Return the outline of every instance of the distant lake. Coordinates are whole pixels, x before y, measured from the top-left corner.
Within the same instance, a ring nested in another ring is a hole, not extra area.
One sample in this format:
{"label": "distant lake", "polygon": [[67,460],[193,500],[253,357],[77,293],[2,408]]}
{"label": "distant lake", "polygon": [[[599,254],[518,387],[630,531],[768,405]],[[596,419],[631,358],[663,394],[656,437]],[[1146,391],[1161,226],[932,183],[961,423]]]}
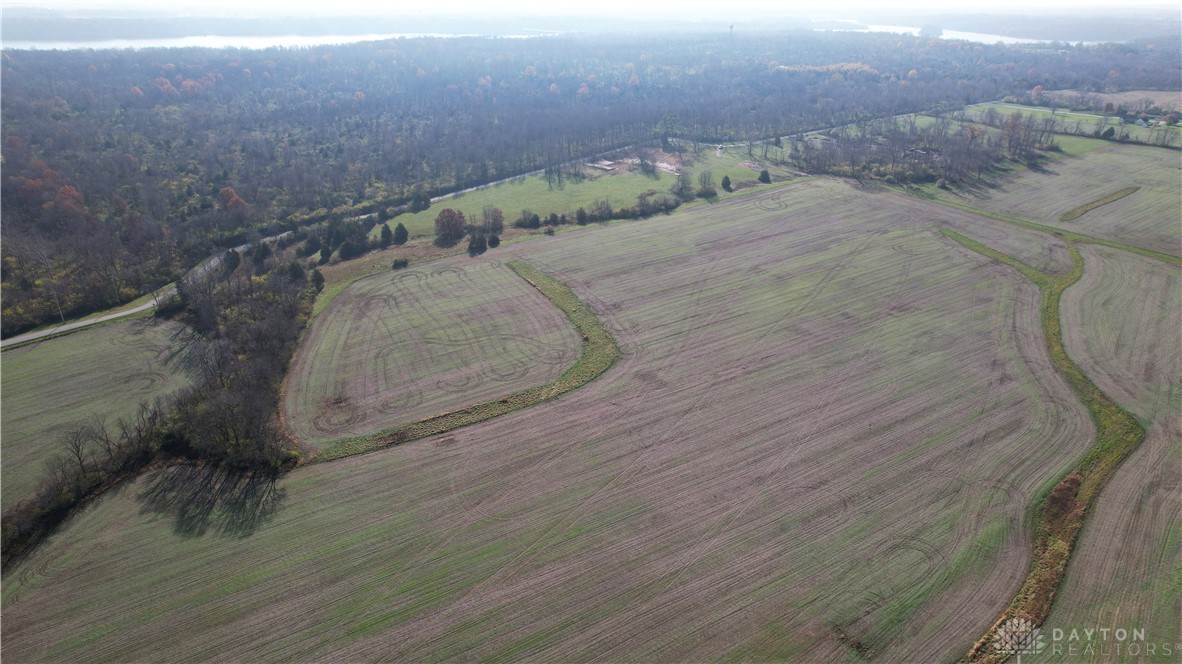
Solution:
{"label": "distant lake", "polygon": [[[130,39],[80,42],[76,41],[3,41],[0,45],[4,49],[41,50],[130,49],[159,48],[242,48],[246,49],[289,48],[342,44],[403,38],[454,37],[478,35],[437,34],[427,33],[395,33],[389,34],[333,35],[308,36],[302,35],[248,36],[233,36],[209,35],[159,39]],[[524,38],[531,35],[497,35],[498,38]]]}
{"label": "distant lake", "polygon": [[[375,41],[402,38],[437,38],[483,36],[502,38],[524,38],[546,34],[539,30],[539,34],[491,35],[470,35],[439,33],[402,33],[308,36],[302,35],[242,36],[210,35],[157,39],[133,39],[94,41],[8,41],[0,43],[0,47],[11,49],[34,50],[133,49],[156,48],[188,48],[192,47],[261,49],[274,48],[293,48]],[[981,33],[944,30],[941,39],[957,39],[989,44],[1018,44],[1049,43],[1045,40],[1018,38]],[[919,27],[884,25],[866,25],[849,20],[850,28],[837,28],[836,31],[901,33],[916,36],[920,31]]]}
{"label": "distant lake", "polygon": [[[962,40],[988,44],[1002,43],[1007,44],[1028,44],[1049,43],[1048,40],[1018,38],[982,33],[958,31],[943,29],[940,39]],[[883,25],[867,25],[865,29],[851,30],[859,32],[880,32],[903,33],[917,36],[922,28],[914,27]]]}
{"label": "distant lake", "polygon": [[[940,38],[951,40],[962,40],[986,44],[1034,44],[1051,43],[1050,40],[1011,37],[1000,35],[943,29]],[[857,21],[847,19],[828,22],[829,26],[836,25],[840,27],[826,27],[825,31],[899,33],[918,37],[921,27],[871,24],[864,24]]]}

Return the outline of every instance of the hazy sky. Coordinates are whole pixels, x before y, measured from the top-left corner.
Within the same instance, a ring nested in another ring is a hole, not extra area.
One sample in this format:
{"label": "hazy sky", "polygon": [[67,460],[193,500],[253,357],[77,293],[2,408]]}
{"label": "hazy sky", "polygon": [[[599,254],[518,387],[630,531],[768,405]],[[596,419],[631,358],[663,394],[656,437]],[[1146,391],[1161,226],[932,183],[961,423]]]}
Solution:
{"label": "hazy sky", "polygon": [[[170,9],[203,14],[218,12],[237,15],[292,14],[398,14],[483,13],[549,15],[587,14],[629,16],[648,16],[664,14],[681,17],[798,14],[854,15],[866,11],[904,11],[909,10],[1041,13],[1048,10],[1090,8],[1114,9],[1113,0],[1042,0],[1036,3],[1020,0],[991,0],[980,2],[977,7],[963,3],[951,3],[946,0],[901,0],[895,3],[878,0],[838,0],[815,3],[787,0],[659,0],[642,3],[631,0],[594,0],[588,4],[561,0],[446,0],[418,5],[426,8],[416,12],[411,4],[354,0],[215,0],[166,3],[150,0],[7,0],[6,6],[35,6],[54,9],[80,8],[107,9],[127,7],[163,11]],[[1137,0],[1133,5],[1178,7],[1176,0]]]}

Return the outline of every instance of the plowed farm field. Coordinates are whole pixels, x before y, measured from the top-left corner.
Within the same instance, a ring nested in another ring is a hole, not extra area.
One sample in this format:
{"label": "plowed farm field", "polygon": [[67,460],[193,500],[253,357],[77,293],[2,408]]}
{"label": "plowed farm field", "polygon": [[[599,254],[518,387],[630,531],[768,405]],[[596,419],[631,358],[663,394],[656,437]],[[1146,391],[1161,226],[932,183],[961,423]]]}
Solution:
{"label": "plowed farm field", "polygon": [[[1182,180],[1182,157],[1177,151],[1153,147],[1112,144],[1074,156],[1048,162],[1043,171],[1022,170],[998,181],[995,188],[981,190],[972,195],[941,192],[941,196],[976,207],[1103,238],[1114,240],[1174,255],[1182,255],[1182,199],[1179,195],[1179,184]],[[1091,209],[1072,221],[1060,221],[1060,216],[1131,188],[1138,188],[1134,192],[1111,202]]]}
{"label": "plowed farm field", "polygon": [[285,391],[286,422],[290,430],[306,442],[318,443],[375,432],[467,405],[487,401],[526,387],[551,382],[578,358],[582,342],[563,313],[527,282],[496,261],[463,258],[432,263],[429,269],[381,274],[358,282],[344,292],[314,322],[294,360]]}
{"label": "plowed farm field", "polygon": [[4,351],[1,377],[3,409],[1,500],[7,507],[37,487],[46,460],[63,449],[58,438],[72,425],[80,424],[99,414],[114,432],[118,418],[135,416],[140,402],[168,394],[189,383],[172,349],[177,347],[175,336],[184,329],[173,323],[157,323],[149,320],[116,324],[83,331]]}
{"label": "plowed farm field", "polygon": [[[1094,514],[1085,527],[1057,604],[1046,627],[1063,629],[1144,629],[1146,642],[1137,641],[1137,652],[1117,652],[1114,641],[1104,642],[1096,635],[1089,654],[1084,649],[1085,641],[1077,642],[1075,655],[1065,647],[1047,661],[1170,661],[1163,653],[1162,643],[1175,647],[1182,622],[1182,603],[1177,592],[1178,570],[1182,568],[1182,349],[1178,334],[1182,327],[1182,278],[1178,268],[1103,247],[1084,247],[1085,271],[1083,278],[1064,295],[1065,340],[1071,353],[1101,388],[1146,424],[1147,438],[1104,488]],[[1156,647],[1158,656],[1148,656],[1149,643]]]}
{"label": "plowed farm field", "polygon": [[[185,476],[162,470],[89,509],[6,576],[3,591],[5,655],[17,661],[187,659],[390,661],[461,659],[487,661],[956,660],[1005,609],[1028,572],[1031,500],[1052,485],[1091,445],[1094,425],[1052,366],[1039,322],[1039,290],[1012,269],[965,249],[938,232],[951,227],[1050,267],[1064,263],[1062,245],[1049,236],[894,193],[862,191],[837,181],[819,180],[773,188],[643,222],[621,223],[505,247],[502,251],[563,282],[595,310],[618,341],[622,357],[598,379],[561,397],[485,422],[365,455],[300,468],[280,480],[263,511],[229,500],[204,516],[210,523],[249,522],[248,536],[201,529],[154,496],[184,494]],[[387,340],[371,298],[403,300],[432,282],[385,277],[359,283],[340,296],[344,330],[327,347],[396,343],[407,364],[436,351],[431,340],[453,339],[466,358],[415,375],[421,394],[442,394],[434,408],[451,407],[451,373],[486,356],[464,345],[512,316],[552,332],[543,348],[566,349],[562,320],[544,301],[479,308],[489,298],[512,291],[513,276],[486,260],[460,261],[473,283],[500,283],[488,292],[458,282],[431,295],[434,307],[455,307],[445,321],[476,311],[467,337],[442,337],[424,321]],[[369,349],[291,377],[330,387],[308,390],[310,406],[373,359]],[[549,365],[532,362],[523,379],[531,384]]]}

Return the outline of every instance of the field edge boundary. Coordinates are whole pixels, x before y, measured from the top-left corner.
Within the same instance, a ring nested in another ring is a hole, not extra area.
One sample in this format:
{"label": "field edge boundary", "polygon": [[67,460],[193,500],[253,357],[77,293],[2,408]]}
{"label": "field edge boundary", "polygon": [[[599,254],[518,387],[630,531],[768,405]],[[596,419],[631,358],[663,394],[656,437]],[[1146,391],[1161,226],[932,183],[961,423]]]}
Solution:
{"label": "field edge boundary", "polygon": [[[970,213],[1056,236],[1063,240],[1108,247],[1157,260],[1176,266],[1182,266],[1182,256],[1175,255],[1117,241],[1096,237],[1003,214],[944,199],[922,197],[903,189],[895,189],[900,194],[921,198],[932,203],[957,209]],[[1007,259],[1011,258],[1002,254]],[[1005,262],[1002,258],[996,258]]]}
{"label": "field edge boundary", "polygon": [[504,264],[564,313],[582,339],[583,345],[579,358],[558,378],[547,384],[529,388],[486,402],[465,407],[375,433],[345,439],[328,444],[316,453],[308,463],[322,463],[379,450],[450,431],[534,406],[586,385],[607,371],[621,355],[617,342],[592,309],[565,284],[523,261],[513,260]]}
{"label": "field edge boundary", "polygon": [[1096,427],[1094,443],[1078,462],[1062,472],[1050,490],[1033,498],[1034,534],[1030,567],[1018,593],[999,617],[963,658],[966,662],[999,662],[1007,660],[1009,654],[987,648],[1004,624],[1016,619],[1027,620],[1030,627],[1040,626],[1048,616],[1058,590],[1064,579],[1082,527],[1101,491],[1116,470],[1145,437],[1145,430],[1138,420],[1117,404],[1093,383],[1068,355],[1063,339],[1060,312],[1061,295],[1083,276],[1083,258],[1074,242],[1064,238],[1072,258],[1072,271],[1062,275],[1045,273],[1003,253],[948,229],[941,229],[941,233],[970,250],[1014,268],[1038,287],[1041,295],[1040,318],[1052,364],[1085,406]]}

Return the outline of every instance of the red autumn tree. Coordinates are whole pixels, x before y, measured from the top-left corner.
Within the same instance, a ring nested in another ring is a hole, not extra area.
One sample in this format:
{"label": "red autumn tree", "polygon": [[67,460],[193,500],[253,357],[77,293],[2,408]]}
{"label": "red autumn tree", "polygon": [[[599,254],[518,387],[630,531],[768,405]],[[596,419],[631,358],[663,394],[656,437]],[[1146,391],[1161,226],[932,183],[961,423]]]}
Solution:
{"label": "red autumn tree", "polygon": [[466,230],[466,222],[463,213],[446,207],[437,216],[435,222],[435,231],[437,242],[444,244],[449,244],[457,242],[464,237]]}
{"label": "red autumn tree", "polygon": [[228,212],[236,212],[243,211],[249,207],[249,204],[237,194],[233,187],[227,186],[219,191],[218,198],[219,206],[224,210]]}

